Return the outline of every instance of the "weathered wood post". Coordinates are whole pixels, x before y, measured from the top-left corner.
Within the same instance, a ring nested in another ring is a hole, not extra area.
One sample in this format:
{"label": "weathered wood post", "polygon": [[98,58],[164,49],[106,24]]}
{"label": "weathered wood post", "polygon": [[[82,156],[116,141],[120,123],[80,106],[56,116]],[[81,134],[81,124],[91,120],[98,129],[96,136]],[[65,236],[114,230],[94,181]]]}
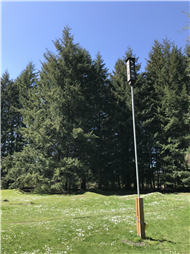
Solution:
{"label": "weathered wood post", "polygon": [[140,235],[142,239],[145,239],[145,228],[144,217],[143,202],[143,198],[136,198],[136,220],[137,230],[137,234],[139,237]]}

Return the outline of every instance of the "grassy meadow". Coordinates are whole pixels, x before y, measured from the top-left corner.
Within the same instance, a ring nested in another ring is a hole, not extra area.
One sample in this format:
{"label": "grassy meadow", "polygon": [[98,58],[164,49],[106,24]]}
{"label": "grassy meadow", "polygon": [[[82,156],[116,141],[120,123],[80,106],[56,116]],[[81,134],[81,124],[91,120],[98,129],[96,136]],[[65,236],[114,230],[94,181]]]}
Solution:
{"label": "grassy meadow", "polygon": [[[138,195],[102,195],[91,192],[87,192],[77,195],[49,195],[29,194],[23,193],[18,190],[1,190],[1,253],[12,254],[23,254],[46,253],[59,254],[63,253],[70,254],[129,254],[136,254],[141,253],[148,254],[161,253],[190,254],[190,193],[162,194],[158,192],[142,195],[144,206],[144,213],[145,221],[148,225],[146,232],[146,239],[144,240],[137,236],[136,231],[135,197]],[[2,200],[9,200],[6,202]]]}

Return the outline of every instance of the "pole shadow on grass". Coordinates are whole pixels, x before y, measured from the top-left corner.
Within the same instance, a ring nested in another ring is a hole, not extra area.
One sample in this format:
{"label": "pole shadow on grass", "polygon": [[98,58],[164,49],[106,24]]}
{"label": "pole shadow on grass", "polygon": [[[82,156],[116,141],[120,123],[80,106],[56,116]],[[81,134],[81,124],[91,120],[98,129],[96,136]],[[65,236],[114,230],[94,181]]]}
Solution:
{"label": "pole shadow on grass", "polygon": [[[138,242],[134,241],[136,242],[125,240],[123,240],[122,243],[133,244],[131,245],[142,246],[148,246],[149,244],[148,242],[138,241],[140,242],[136,241]],[[148,240],[153,241],[158,243],[156,244],[165,242],[175,244],[177,244],[173,242],[168,240],[162,239],[163,240],[157,239],[156,239],[149,237],[147,237],[143,240]]]}
{"label": "pole shadow on grass", "polygon": [[176,244],[176,243],[165,239],[159,240],[161,239],[155,239],[150,237],[146,237],[145,241],[146,240],[147,240],[159,242],[161,243],[166,242]]}

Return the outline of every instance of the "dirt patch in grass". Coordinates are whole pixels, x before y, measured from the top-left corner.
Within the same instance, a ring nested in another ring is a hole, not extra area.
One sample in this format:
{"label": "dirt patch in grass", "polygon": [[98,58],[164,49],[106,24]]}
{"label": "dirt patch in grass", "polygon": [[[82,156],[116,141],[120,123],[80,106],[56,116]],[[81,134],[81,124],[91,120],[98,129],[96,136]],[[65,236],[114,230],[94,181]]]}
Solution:
{"label": "dirt patch in grass", "polygon": [[34,203],[20,203],[18,204],[9,204],[12,205],[30,205]]}
{"label": "dirt patch in grass", "polygon": [[149,245],[143,242],[137,242],[139,243],[130,241],[124,240],[123,239],[122,243],[127,243],[139,246],[147,246]]}

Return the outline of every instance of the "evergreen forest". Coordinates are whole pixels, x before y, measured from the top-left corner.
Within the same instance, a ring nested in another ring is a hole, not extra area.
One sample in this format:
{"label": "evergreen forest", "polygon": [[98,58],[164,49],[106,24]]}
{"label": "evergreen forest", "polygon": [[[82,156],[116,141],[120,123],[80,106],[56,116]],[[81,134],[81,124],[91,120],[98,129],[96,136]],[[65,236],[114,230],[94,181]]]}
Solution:
{"label": "evergreen forest", "polygon": [[161,42],[154,40],[146,64],[145,71],[141,72],[141,65],[139,59],[129,46],[124,54],[123,58],[116,61],[113,72],[109,73],[101,54],[98,52],[94,61],[88,51],[76,43],[69,27],[65,27],[61,38],[54,40],[56,54],[46,50],[40,71],[36,71],[34,63],[30,62],[16,79],[12,80],[8,71],[4,72],[1,78],[1,185],[2,189],[30,188],[40,193],[62,193],[73,190],[94,188],[112,190],[136,190],[136,179],[131,98],[131,88],[127,81],[126,61],[128,57],[135,57],[136,75],[136,82],[134,86],[134,101],[139,177],[141,190],[190,190],[190,47],[188,43],[184,51],[166,38]]}

